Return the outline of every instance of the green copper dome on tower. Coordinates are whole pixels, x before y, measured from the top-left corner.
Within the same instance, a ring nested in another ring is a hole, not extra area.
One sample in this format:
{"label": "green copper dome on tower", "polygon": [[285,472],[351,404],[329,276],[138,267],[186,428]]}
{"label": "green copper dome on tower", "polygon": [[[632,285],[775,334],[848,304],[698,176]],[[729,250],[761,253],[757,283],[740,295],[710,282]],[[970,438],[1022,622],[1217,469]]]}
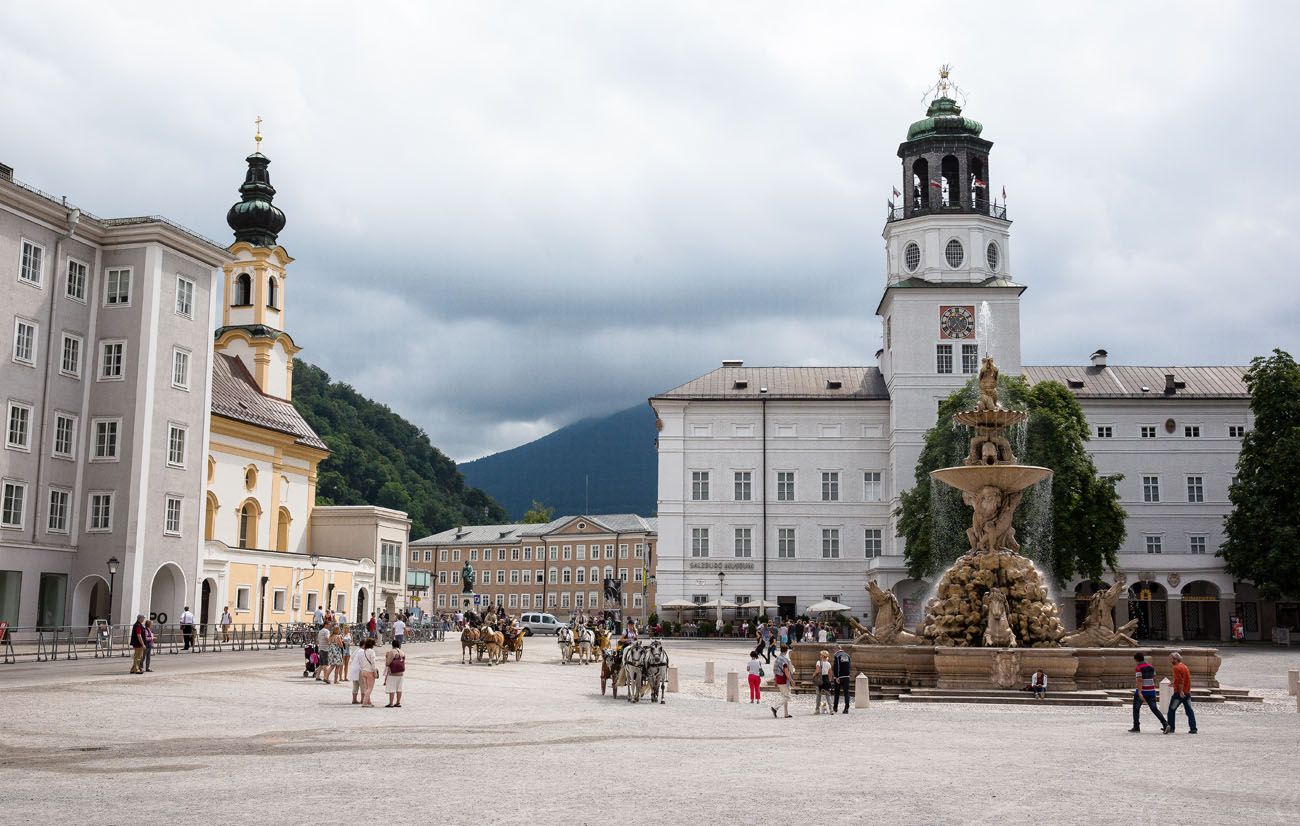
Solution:
{"label": "green copper dome on tower", "polygon": [[247,157],[248,169],[244,183],[238,188],[243,199],[231,207],[227,215],[227,223],[234,232],[236,239],[257,246],[273,247],[277,245],[277,236],[287,222],[284,213],[272,203],[276,191],[270,182],[267,168],[270,162],[267,157],[256,151]]}
{"label": "green copper dome on tower", "polygon": [[977,137],[982,133],[982,123],[963,117],[961,107],[951,97],[939,96],[933,100],[927,110],[926,117],[911,124],[907,136],[908,141],[934,135],[966,135]]}

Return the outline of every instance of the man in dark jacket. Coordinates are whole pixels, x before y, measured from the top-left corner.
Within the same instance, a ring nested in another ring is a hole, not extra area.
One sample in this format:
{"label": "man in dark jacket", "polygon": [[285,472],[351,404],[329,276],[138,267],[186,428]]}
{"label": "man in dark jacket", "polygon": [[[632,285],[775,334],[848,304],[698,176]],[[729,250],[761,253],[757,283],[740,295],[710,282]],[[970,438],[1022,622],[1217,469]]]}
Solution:
{"label": "man in dark jacket", "polygon": [[849,655],[844,651],[843,646],[837,644],[832,661],[833,693],[832,713],[838,712],[841,694],[843,695],[844,703],[843,713],[847,714],[849,710],[850,700],[849,700],[851,664]]}
{"label": "man in dark jacket", "polygon": [[133,659],[130,674],[143,674],[143,658],[145,650],[145,635],[144,622],[145,618],[144,614],[139,614],[131,630],[130,643]]}

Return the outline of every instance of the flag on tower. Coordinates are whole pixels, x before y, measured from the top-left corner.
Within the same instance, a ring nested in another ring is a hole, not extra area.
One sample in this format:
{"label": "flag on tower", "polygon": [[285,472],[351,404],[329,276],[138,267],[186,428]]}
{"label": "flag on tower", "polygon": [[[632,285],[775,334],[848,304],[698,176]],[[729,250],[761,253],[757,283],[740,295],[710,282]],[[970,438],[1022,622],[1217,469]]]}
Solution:
{"label": "flag on tower", "polygon": [[1002,188],[1002,199],[1005,203],[1007,196],[1005,185]]}
{"label": "flag on tower", "polygon": [[930,187],[937,189],[942,189],[942,182],[938,179],[930,179]]}
{"label": "flag on tower", "polygon": [[984,181],[976,177],[973,182],[973,186],[977,188],[987,188],[987,183]]}
{"label": "flag on tower", "polygon": [[901,197],[901,192],[895,187],[892,188],[893,197],[896,199]]}

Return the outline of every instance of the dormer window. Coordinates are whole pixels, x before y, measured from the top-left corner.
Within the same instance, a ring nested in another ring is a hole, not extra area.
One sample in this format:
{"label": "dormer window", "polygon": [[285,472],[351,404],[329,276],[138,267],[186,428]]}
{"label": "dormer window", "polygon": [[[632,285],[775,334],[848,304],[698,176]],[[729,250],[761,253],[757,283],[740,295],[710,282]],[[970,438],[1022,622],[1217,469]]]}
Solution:
{"label": "dormer window", "polygon": [[232,302],[232,306],[238,307],[251,306],[252,302],[251,276],[247,273],[242,273],[236,277],[234,284],[234,293]]}

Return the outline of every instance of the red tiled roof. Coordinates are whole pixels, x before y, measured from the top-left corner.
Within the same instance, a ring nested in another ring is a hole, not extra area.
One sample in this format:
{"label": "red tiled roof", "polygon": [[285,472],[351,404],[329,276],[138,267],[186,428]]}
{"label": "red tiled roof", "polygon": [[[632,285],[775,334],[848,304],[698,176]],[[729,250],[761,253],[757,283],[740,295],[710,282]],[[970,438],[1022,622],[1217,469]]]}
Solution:
{"label": "red tiled roof", "polygon": [[298,444],[324,450],[329,449],[289,401],[268,396],[262,393],[242,362],[237,357],[216,353],[213,366],[211,413],[217,415],[294,436]]}

